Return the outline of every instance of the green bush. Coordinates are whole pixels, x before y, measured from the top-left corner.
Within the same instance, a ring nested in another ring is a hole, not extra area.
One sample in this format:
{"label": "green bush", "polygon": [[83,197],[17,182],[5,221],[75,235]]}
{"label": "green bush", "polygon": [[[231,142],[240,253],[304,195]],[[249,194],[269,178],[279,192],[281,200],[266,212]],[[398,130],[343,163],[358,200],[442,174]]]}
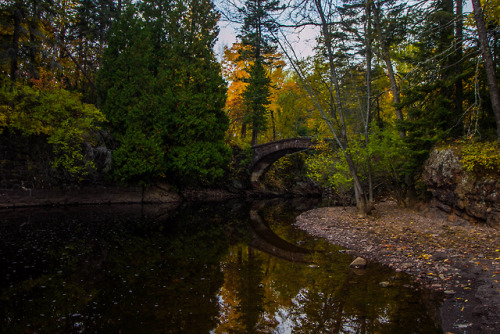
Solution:
{"label": "green bush", "polygon": [[94,105],[82,103],[80,94],[68,91],[61,88],[32,86],[20,83],[12,83],[5,78],[0,83],[0,133],[5,129],[20,133],[24,136],[35,136],[42,135],[46,137],[48,142],[52,147],[54,158],[51,165],[55,168],[62,168],[74,177],[81,178],[88,174],[88,171],[94,168],[93,162],[87,160],[83,150],[83,143],[92,141],[91,133],[99,128],[100,123],[106,119]]}

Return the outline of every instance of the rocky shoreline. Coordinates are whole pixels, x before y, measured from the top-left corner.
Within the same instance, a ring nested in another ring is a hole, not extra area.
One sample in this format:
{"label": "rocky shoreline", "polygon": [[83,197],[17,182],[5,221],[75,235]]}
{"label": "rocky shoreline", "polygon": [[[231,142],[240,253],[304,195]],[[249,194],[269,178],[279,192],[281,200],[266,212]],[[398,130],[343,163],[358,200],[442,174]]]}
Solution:
{"label": "rocky shoreline", "polygon": [[304,213],[297,217],[297,226],[313,235],[327,239],[331,243],[345,247],[348,252],[374,262],[378,262],[388,266],[399,272],[405,272],[413,276],[422,289],[431,289],[442,296],[443,303],[440,309],[443,331],[447,333],[482,333],[496,334],[500,328],[500,231],[483,224],[472,224],[455,216],[448,216],[436,209],[427,207],[414,210],[399,207],[393,202],[384,202],[377,205],[372,216],[365,218],[358,218],[355,208],[332,207],[315,209]]}

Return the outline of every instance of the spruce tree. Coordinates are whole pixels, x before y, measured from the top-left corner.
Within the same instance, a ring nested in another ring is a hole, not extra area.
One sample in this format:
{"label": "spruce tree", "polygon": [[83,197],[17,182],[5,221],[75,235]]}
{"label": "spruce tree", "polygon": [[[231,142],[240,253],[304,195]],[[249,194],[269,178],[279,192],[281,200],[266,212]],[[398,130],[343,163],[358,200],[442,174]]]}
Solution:
{"label": "spruce tree", "polygon": [[270,80],[267,75],[266,70],[263,65],[261,60],[256,60],[250,71],[250,76],[248,80],[248,85],[243,95],[247,112],[245,118],[245,122],[252,125],[252,145],[257,144],[257,136],[258,132],[267,130],[267,119],[266,115],[267,111],[267,107],[270,103],[269,96],[270,98]]}
{"label": "spruce tree", "polygon": [[279,5],[279,0],[247,0],[240,12],[244,19],[240,37],[244,46],[249,46],[249,49],[242,48],[241,58],[254,62],[249,69],[250,77],[248,81],[249,84],[244,94],[244,99],[247,109],[247,114],[245,118],[246,124],[250,124],[252,131],[252,145],[256,145],[257,141],[258,133],[266,129],[267,119],[267,109],[266,107],[269,103],[268,97],[270,96],[270,81],[263,65],[268,64],[266,60],[270,58],[276,51],[276,42],[274,36],[278,29],[278,25],[272,15],[283,9]]}

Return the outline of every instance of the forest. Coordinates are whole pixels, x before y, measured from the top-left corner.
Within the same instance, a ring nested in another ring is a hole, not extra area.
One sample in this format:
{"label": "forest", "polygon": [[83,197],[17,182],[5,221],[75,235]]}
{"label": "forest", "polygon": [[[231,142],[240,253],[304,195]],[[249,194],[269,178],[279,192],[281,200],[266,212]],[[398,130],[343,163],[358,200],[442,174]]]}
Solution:
{"label": "forest", "polygon": [[[154,0],[150,1],[112,0],[4,0],[0,9],[0,140],[3,151],[42,145],[42,153],[35,157],[49,165],[49,177],[75,183],[95,182],[96,173],[109,182],[124,184],[146,184],[161,181],[178,186],[219,186],[243,173],[253,145],[281,139],[308,136],[316,140],[315,150],[280,161],[271,173],[272,177],[296,172],[289,167],[302,158],[303,173],[317,184],[354,198],[360,212],[368,213],[378,193],[389,193],[404,205],[425,197],[421,176],[423,166],[433,148],[447,146],[459,151],[466,170],[498,178],[500,174],[500,95],[498,87],[498,65],[500,61],[500,1],[458,0],[412,1],[386,0],[244,0]],[[301,58],[291,37],[311,26],[319,33],[311,46],[314,55]],[[226,47],[218,59],[214,49],[222,23],[237,26],[237,42]],[[104,163],[95,162],[98,155],[104,156]]]}

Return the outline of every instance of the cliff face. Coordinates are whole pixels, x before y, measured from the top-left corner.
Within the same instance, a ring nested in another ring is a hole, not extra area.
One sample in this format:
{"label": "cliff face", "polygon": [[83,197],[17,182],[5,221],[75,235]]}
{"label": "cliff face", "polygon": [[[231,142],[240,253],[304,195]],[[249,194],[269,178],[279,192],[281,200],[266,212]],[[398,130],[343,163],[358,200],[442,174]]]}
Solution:
{"label": "cliff face", "polygon": [[490,178],[477,176],[466,171],[461,163],[459,155],[452,149],[436,149],[431,154],[429,159],[426,164],[422,179],[433,196],[433,204],[437,207],[451,214],[454,214],[470,221],[483,222],[500,230],[500,181]]}

